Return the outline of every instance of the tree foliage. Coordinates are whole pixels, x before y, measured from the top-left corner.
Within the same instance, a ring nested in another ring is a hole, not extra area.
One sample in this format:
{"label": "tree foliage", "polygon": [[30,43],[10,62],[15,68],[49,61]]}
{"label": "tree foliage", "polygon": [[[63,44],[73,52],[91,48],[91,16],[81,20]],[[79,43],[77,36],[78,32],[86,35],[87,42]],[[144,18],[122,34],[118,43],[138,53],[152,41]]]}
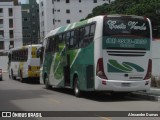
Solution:
{"label": "tree foliage", "polygon": [[160,25],[160,0],[116,0],[110,4],[104,4],[100,6],[95,7],[92,11],[85,19],[90,18],[94,16],[100,15],[111,14],[120,14],[135,15],[144,16],[150,18],[150,19],[152,23],[153,28],[158,28]]}

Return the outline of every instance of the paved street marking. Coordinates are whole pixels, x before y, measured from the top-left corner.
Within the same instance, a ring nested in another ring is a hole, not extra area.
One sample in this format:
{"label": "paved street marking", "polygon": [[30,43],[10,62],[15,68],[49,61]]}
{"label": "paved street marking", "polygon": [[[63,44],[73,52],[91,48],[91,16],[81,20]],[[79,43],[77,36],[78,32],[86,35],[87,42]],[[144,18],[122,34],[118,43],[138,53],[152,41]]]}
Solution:
{"label": "paved street marking", "polygon": [[105,117],[99,117],[105,120],[113,120],[111,118]]}
{"label": "paved street marking", "polygon": [[60,101],[53,99],[49,99],[50,102],[62,103]]}

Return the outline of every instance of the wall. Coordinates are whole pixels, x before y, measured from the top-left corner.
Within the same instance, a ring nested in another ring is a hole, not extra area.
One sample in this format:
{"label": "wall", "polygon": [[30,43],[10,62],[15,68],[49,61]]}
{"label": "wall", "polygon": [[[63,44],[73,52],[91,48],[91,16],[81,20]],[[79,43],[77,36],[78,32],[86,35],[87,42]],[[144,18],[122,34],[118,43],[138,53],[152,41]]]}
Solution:
{"label": "wall", "polygon": [[8,65],[8,57],[6,56],[0,56],[0,69],[1,67],[3,71],[7,71]]}

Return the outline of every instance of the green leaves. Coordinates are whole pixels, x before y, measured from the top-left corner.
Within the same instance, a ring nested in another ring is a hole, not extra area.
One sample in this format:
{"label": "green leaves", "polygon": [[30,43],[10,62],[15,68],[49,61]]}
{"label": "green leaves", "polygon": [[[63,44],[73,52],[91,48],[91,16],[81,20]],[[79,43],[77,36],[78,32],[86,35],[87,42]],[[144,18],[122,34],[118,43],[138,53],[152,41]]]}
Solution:
{"label": "green leaves", "polygon": [[135,15],[144,16],[150,18],[151,22],[152,22],[153,28],[159,26],[160,26],[160,0],[116,0],[110,4],[104,4],[100,6],[98,6],[91,11],[93,12],[89,14],[86,18],[87,19],[98,15],[113,14],[122,14]]}

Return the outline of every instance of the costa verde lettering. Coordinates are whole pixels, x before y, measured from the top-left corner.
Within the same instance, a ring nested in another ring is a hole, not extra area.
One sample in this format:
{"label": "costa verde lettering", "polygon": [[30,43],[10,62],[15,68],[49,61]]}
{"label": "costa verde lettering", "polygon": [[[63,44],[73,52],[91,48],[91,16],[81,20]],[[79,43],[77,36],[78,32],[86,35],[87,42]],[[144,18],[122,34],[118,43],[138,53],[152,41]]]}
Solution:
{"label": "costa verde lettering", "polygon": [[130,21],[126,24],[122,23],[117,23],[117,21],[112,20],[108,20],[107,25],[108,23],[109,29],[113,30],[114,29],[125,30],[127,28],[133,30],[131,29],[136,30],[138,30],[145,31],[147,28],[145,23],[144,23],[141,25],[139,25],[139,22],[135,21]]}
{"label": "costa verde lettering", "polygon": [[129,27],[130,25],[130,29],[138,30],[142,30],[142,31],[147,29],[145,25],[145,24],[144,22],[142,26],[138,26],[137,24],[139,23],[134,21],[129,21],[128,24]]}
{"label": "costa verde lettering", "polygon": [[112,30],[113,29],[126,29],[126,25],[123,24],[125,23],[117,24],[117,21],[114,21],[110,20],[106,23],[108,24],[110,29]]}

